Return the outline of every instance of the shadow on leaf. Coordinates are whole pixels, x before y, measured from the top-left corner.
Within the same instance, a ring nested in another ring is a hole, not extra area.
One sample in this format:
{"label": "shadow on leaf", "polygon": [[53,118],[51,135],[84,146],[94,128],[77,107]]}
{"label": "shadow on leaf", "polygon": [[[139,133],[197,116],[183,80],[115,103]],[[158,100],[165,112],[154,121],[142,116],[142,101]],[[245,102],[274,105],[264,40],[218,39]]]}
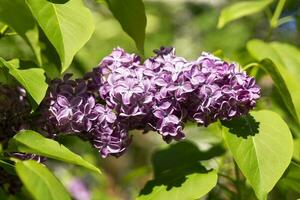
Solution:
{"label": "shadow on leaf", "polygon": [[242,137],[246,139],[249,136],[253,136],[258,133],[259,133],[259,122],[255,121],[254,117],[249,114],[247,115],[236,118],[233,119],[229,121],[222,121],[222,125],[228,128],[229,128],[229,132],[233,134],[239,136],[237,137]]}
{"label": "shadow on leaf", "polygon": [[145,186],[141,191],[139,195],[145,195],[149,194],[153,191],[154,187],[164,185],[167,191],[171,190],[174,187],[181,187],[184,182],[188,179],[190,175],[197,174],[207,174],[212,170],[208,170],[203,166],[201,165],[200,161],[211,159],[211,158],[222,155],[226,151],[220,146],[215,146],[208,150],[204,152],[200,151],[196,145],[192,143],[187,141],[183,141],[172,145],[166,149],[160,150],[154,153],[152,157],[152,163],[154,171],[154,179],[147,182]]}
{"label": "shadow on leaf", "polygon": [[68,2],[70,0],[46,0],[48,1],[55,4],[63,4]]}

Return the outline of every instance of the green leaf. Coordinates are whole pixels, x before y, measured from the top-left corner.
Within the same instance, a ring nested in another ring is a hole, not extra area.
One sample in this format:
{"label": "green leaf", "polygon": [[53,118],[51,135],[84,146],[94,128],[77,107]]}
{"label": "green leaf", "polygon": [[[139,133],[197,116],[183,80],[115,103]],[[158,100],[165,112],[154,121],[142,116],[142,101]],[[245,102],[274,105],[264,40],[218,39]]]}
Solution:
{"label": "green leaf", "polygon": [[16,170],[22,182],[26,188],[36,200],[71,200],[70,196],[60,181],[43,165],[36,162],[37,161],[29,160],[20,162],[22,161],[16,163]]}
{"label": "green leaf", "polygon": [[[274,83],[287,108],[291,115],[295,120],[297,122],[299,122],[299,120],[293,101],[291,94],[292,91],[290,92],[288,87],[283,77],[276,66],[274,64],[271,60],[267,59],[265,59],[260,62],[261,67],[271,76]],[[281,71],[285,77],[289,77],[289,75],[284,68]]]}
{"label": "green leaf", "polygon": [[[275,42],[267,43],[261,40],[256,39],[249,41],[247,44],[247,48],[249,52],[255,59],[260,60],[267,58],[271,59],[275,64],[286,69],[290,74],[299,74],[300,72],[300,67],[299,69],[300,61],[300,50],[294,46],[285,43]],[[300,80],[299,76],[298,78],[297,76],[298,80]]]}
{"label": "green leaf", "polygon": [[218,28],[222,28],[223,27],[228,23],[235,20],[245,16],[251,15],[259,12],[263,10],[271,3],[272,3],[272,0],[261,0],[257,1],[241,1],[231,5],[223,9],[219,18],[218,24]]}
{"label": "green leaf", "polygon": [[40,68],[38,68],[20,69],[19,62],[19,60],[15,60],[7,61],[0,57],[0,67],[2,66],[6,67],[9,71],[10,75],[12,75],[26,90],[36,103],[38,106],[43,99],[46,93],[48,86],[46,82],[46,78],[44,74],[44,70]]}
{"label": "green leaf", "polygon": [[258,129],[258,133],[253,136],[250,135],[246,138],[240,137],[230,131],[230,129],[224,127],[223,134],[225,140],[237,164],[253,188],[256,194],[259,199],[266,199],[268,194],[272,189],[280,178],[290,163],[293,152],[293,142],[291,133],[287,125],[279,115],[271,111],[265,110],[253,111],[251,114],[257,123],[246,124],[246,125],[241,124],[240,126],[248,126],[251,133],[253,130]]}
{"label": "green leaf", "polygon": [[116,19],[118,20],[122,27],[125,32],[134,40],[136,45],[138,49],[141,53],[145,53],[144,52],[145,31],[147,22],[145,11],[145,8],[142,0],[106,0],[107,3],[111,11]]}
{"label": "green leaf", "polygon": [[186,141],[184,142],[180,142],[162,150],[158,151],[153,155],[152,162],[154,170],[154,179],[147,182],[147,183],[136,200],[154,200],[177,199],[183,200],[198,199],[206,194],[216,185],[217,179],[217,174],[216,170],[208,170],[201,165],[199,161],[209,159],[222,154],[224,150],[217,147],[213,148],[205,152],[201,152],[195,144]]}
{"label": "green leaf", "polygon": [[[271,63],[266,61],[262,62],[263,68],[269,72],[272,77],[275,84],[284,102],[292,116],[296,119],[295,116],[295,112],[297,113],[297,118],[300,119],[300,78],[293,75],[300,73],[299,67],[300,63],[299,59],[300,53],[299,51],[292,47],[288,47],[287,45],[276,42],[272,43],[266,43],[260,40],[252,40],[247,43],[247,48],[249,52],[256,60],[260,61],[266,58],[271,59],[275,65]],[[285,50],[285,54],[281,49],[282,52],[278,53],[281,46]],[[288,88],[289,94],[287,93],[286,88]],[[279,71],[280,75],[277,75]],[[294,105],[295,111],[294,111],[293,107]]]}
{"label": "green leaf", "polygon": [[[170,189],[167,184],[176,184],[178,181],[178,176],[181,176],[181,170],[183,169],[177,171],[177,175],[173,174],[173,176],[169,174],[154,181],[148,185],[155,185],[151,192],[147,194],[143,194],[136,198],[138,200],[157,200],[176,199],[185,200],[198,199],[206,194],[216,185],[217,181],[217,172],[214,170],[208,172],[198,166],[198,171],[184,177],[186,178],[185,182],[179,185],[175,185]],[[190,170],[194,166],[189,166]],[[169,181],[163,181],[167,179]]]}
{"label": "green leaf", "polygon": [[40,155],[59,160],[77,165],[81,166],[99,173],[101,173],[99,169],[90,163],[86,161],[80,156],[74,153],[68,149],[64,146],[53,140],[44,137],[40,134],[36,132],[29,130],[24,130],[15,135],[10,142],[10,148],[15,148],[16,145],[17,150],[21,152],[32,153]]}
{"label": "green leaf", "polygon": [[81,0],[72,0],[61,2],[54,3],[46,0],[25,0],[30,8],[32,13],[36,19],[39,25],[42,29],[49,40],[55,48],[59,55],[62,63],[62,73],[68,68],[72,61],[74,56],[78,50],[82,48],[84,44],[88,41],[94,31],[94,27],[92,15],[88,8],[84,6]]}
{"label": "green leaf", "polygon": [[36,24],[35,20],[30,11],[28,7],[25,3],[24,0],[1,0],[0,3],[0,21],[1,21],[6,24],[12,28],[29,44],[33,51],[37,59],[39,65],[41,65],[41,50],[39,44],[39,35],[38,28]]}

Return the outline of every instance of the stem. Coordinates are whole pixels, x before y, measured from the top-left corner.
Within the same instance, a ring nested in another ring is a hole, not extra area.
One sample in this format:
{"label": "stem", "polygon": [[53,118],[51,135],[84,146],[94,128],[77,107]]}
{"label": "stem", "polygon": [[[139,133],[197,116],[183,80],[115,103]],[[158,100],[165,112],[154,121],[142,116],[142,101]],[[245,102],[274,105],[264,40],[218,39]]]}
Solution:
{"label": "stem", "polygon": [[250,73],[251,76],[256,77],[257,74],[259,69],[261,68],[258,67],[256,67],[252,69]]}
{"label": "stem", "polygon": [[242,70],[245,71],[250,68],[255,67],[259,67],[259,64],[257,63],[249,63],[251,64],[247,64],[244,68],[243,66]]}
{"label": "stem", "polygon": [[272,29],[273,27],[273,29],[276,28],[278,25],[278,20],[280,16],[286,1],[287,0],[279,0],[278,4],[277,5],[274,13],[270,23]]}
{"label": "stem", "polygon": [[271,37],[274,29],[280,25],[279,22],[279,18],[280,16],[286,1],[287,0],[279,0],[278,4],[277,5],[274,13],[271,19],[269,19],[270,21],[270,27],[269,31],[265,40],[267,41],[270,40]]}

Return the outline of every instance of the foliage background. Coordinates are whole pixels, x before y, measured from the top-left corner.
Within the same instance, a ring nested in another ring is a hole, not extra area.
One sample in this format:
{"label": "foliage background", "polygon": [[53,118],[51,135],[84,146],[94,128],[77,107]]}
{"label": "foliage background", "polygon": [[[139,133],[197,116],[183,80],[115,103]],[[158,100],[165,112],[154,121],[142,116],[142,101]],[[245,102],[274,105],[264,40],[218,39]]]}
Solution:
{"label": "foliage background", "polygon": [[[178,55],[191,59],[198,57],[202,51],[212,52],[227,59],[237,61],[243,66],[255,60],[247,50],[247,42],[254,38],[258,38],[267,41],[277,41],[287,43],[299,49],[300,41],[300,2],[296,0],[287,1],[281,16],[293,16],[292,20],[281,25],[270,33],[270,28],[268,18],[268,12],[261,12],[240,19],[228,24],[222,29],[217,28],[218,20],[222,8],[237,2],[239,0],[196,0],[192,1],[178,0],[144,0],[147,19],[145,47],[145,58],[153,55],[152,50],[164,46],[175,46]],[[95,200],[134,199],[144,185],[152,177],[151,156],[157,149],[169,146],[163,142],[158,134],[152,133],[144,134],[136,132],[133,139],[133,143],[125,154],[119,158],[110,157],[102,160],[99,155],[89,144],[72,137],[60,138],[61,142],[90,162],[101,167],[103,174],[90,173],[85,170],[53,161],[48,161],[48,165],[68,189],[73,181],[80,179],[85,184],[91,195],[91,199]],[[130,52],[138,52],[134,42],[122,29],[119,23],[113,16],[106,5],[99,1],[87,0],[85,2],[92,12],[95,26],[95,30],[91,38],[79,51],[73,60],[68,72],[74,73],[75,77],[79,77],[97,65],[103,57],[110,53],[113,48],[119,46]],[[223,156],[205,160],[202,164],[209,166],[220,167],[219,171],[232,177],[236,176],[233,166],[234,164],[229,152],[225,152],[226,147],[222,140],[222,136],[218,129],[218,125],[214,124],[206,128],[201,128],[190,123],[186,128],[187,140],[193,141],[201,151],[206,151],[216,145]],[[278,112],[289,122],[289,118],[286,115],[282,101],[278,97],[278,93],[270,76],[260,70],[249,73],[255,73],[263,90],[263,96],[257,108],[269,109]],[[24,40],[18,34],[0,38],[0,54],[6,61],[17,57],[23,60],[33,60],[34,56],[31,50]],[[270,193],[269,199],[293,199],[300,198],[300,172],[296,171],[294,179],[298,179],[297,184],[292,184],[295,189],[291,189],[289,183],[281,182]],[[207,195],[202,199],[230,199],[230,193],[235,193],[236,187],[224,177],[219,177],[219,184]],[[242,193],[241,199],[256,199],[255,195],[247,182]],[[300,145],[295,145],[296,153],[294,159],[299,161],[299,153]],[[276,4],[271,4],[269,10],[274,11]],[[293,130],[294,136],[300,136],[298,132]],[[55,63],[59,61],[51,60]]]}

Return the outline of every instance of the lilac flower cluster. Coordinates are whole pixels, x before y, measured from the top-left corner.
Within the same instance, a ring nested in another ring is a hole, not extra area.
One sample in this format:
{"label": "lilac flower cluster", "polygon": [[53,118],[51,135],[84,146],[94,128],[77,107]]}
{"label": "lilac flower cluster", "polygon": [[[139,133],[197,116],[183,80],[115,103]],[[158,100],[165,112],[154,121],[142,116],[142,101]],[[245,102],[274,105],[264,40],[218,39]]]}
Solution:
{"label": "lilac flower cluster", "polygon": [[154,130],[158,132],[167,143],[173,139],[179,140],[184,138],[183,128],[185,121],[194,121],[201,125],[207,126],[217,120],[228,120],[248,113],[250,109],[254,108],[257,100],[260,96],[260,88],[256,85],[254,77],[250,77],[235,64],[224,61],[205,52],[196,61],[188,61],[181,57],[176,56],[174,48],[162,48],[155,51],[156,55],[148,59],[143,64],[137,55],[126,53],[122,48],[115,48],[111,54],[103,59],[98,67],[94,68],[92,72],[87,73],[83,79],[71,80],[69,75],[65,76],[63,80],[56,80],[51,84],[49,94],[47,98],[48,104],[48,118],[51,123],[47,125],[54,134],[59,132],[70,133],[75,133],[82,137],[87,138],[99,151],[103,157],[110,155],[119,156],[129,144],[131,139],[127,132],[134,129],[140,129],[145,131]]}
{"label": "lilac flower cluster", "polygon": [[120,123],[116,120],[117,118],[115,114],[111,109],[96,102],[95,95],[92,94],[92,90],[88,90],[89,83],[82,79],[70,80],[71,74],[66,74],[62,80],[53,80],[50,86],[48,95],[45,99],[44,106],[46,105],[47,110],[44,114],[43,119],[47,119],[44,128],[49,135],[49,137],[54,137],[59,133],[72,134],[76,134],[86,140],[90,140],[94,147],[98,149],[102,156],[105,157],[111,154],[117,156],[124,151],[129,139],[127,131],[123,129]]}

